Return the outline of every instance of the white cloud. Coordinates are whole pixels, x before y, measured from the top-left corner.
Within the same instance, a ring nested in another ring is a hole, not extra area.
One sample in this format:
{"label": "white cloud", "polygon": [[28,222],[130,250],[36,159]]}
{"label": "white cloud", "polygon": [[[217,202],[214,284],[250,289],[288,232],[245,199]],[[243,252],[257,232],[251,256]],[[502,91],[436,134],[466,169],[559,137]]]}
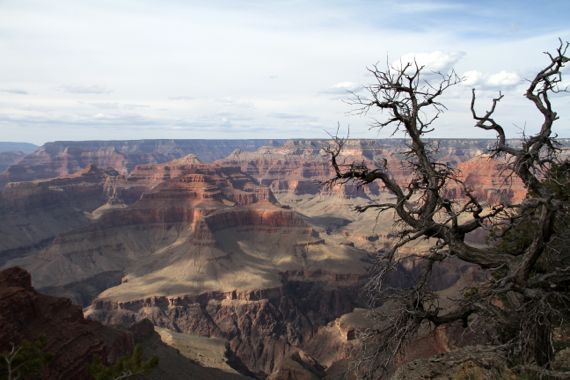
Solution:
{"label": "white cloud", "polygon": [[474,86],[480,83],[483,78],[483,73],[480,72],[476,70],[468,70],[470,71],[466,71],[463,75],[463,81],[462,83],[466,86]]}
{"label": "white cloud", "polygon": [[462,76],[463,80],[462,85],[470,87],[478,87],[494,89],[499,88],[509,88],[521,83],[522,79],[517,73],[503,70],[492,74],[483,73],[477,70],[471,70],[464,72]]}
{"label": "white cloud", "polygon": [[508,87],[516,85],[521,82],[520,76],[516,73],[503,70],[497,73],[490,75],[486,81],[486,85],[493,87]]}
{"label": "white cloud", "polygon": [[400,59],[392,63],[392,67],[398,68],[403,67],[408,64],[412,64],[416,63],[420,66],[424,66],[426,70],[438,72],[446,72],[452,68],[457,62],[465,56],[465,52],[454,52],[432,51],[434,52],[420,53],[409,53],[400,57]]}
{"label": "white cloud", "polygon": [[[220,122],[219,112],[232,112],[235,116],[225,118],[235,126],[231,131],[252,137],[324,137],[320,127],[291,129],[291,115],[312,115],[324,125],[334,129],[338,122],[351,125],[352,136],[370,137],[369,120],[348,115],[351,107],[337,100],[348,97],[347,90],[360,91],[359,85],[375,81],[364,68],[377,62],[383,69],[386,57],[414,57],[429,70],[444,71],[456,66],[458,72],[477,69],[466,78],[468,86],[508,88],[513,79],[507,75],[491,76],[503,70],[529,76],[546,61],[541,51],[557,46],[557,36],[568,36],[568,23],[553,24],[551,16],[540,22],[532,11],[522,7],[519,11],[533,20],[522,36],[505,35],[505,24],[495,16],[506,12],[478,5],[436,0],[401,0],[387,7],[386,1],[370,2],[325,1],[303,2],[280,1],[270,2],[161,2],[156,0],[94,3],[87,0],[64,0],[49,3],[39,0],[0,0],[1,47],[0,80],[2,89],[24,89],[28,95],[0,90],[0,111],[8,116],[28,115],[29,122],[7,119],[0,127],[0,138],[19,140],[28,137],[36,142],[72,138],[231,137],[227,132],[216,132]],[[471,120],[461,119],[470,100],[469,87],[458,86],[449,90],[445,102],[456,102],[439,121],[452,125],[458,136],[479,136],[471,127]],[[167,134],[165,128],[185,127],[186,120],[193,134]],[[481,8],[493,14],[493,20],[472,16]],[[147,134],[132,133],[133,126],[149,126]],[[524,110],[512,114],[517,122],[528,118]],[[560,123],[568,123],[569,117],[562,113]],[[539,31],[545,27],[550,31],[547,35]],[[110,126],[99,132],[99,125]],[[103,117],[93,118],[99,112]]]}
{"label": "white cloud", "polygon": [[25,90],[16,88],[9,88],[7,89],[1,89],[0,92],[6,93],[9,94],[21,95],[25,95],[29,94],[29,92]]}
{"label": "white cloud", "polygon": [[344,82],[339,82],[320,92],[320,94],[331,95],[347,95],[352,92],[355,92],[362,88],[361,85],[348,81],[342,81]]}
{"label": "white cloud", "polygon": [[346,81],[347,82],[340,82],[332,86],[332,88],[338,89],[342,89],[349,90],[353,89],[356,85],[355,83]]}

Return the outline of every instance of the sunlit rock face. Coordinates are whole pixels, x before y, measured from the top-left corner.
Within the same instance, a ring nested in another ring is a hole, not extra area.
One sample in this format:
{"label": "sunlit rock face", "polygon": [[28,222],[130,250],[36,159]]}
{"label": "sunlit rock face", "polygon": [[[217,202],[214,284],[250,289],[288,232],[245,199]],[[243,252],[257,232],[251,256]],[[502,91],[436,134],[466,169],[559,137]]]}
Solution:
{"label": "sunlit rock face", "polygon": [[260,375],[270,374],[281,365],[288,355],[304,345],[316,334],[319,327],[340,316],[351,311],[359,304],[358,287],[362,277],[358,275],[349,276],[327,273],[322,271],[317,273],[296,273],[293,279],[288,278],[288,274],[284,273],[281,285],[275,288],[255,289],[244,291],[235,290],[230,292],[212,292],[191,296],[173,296],[151,297],[130,301],[108,298],[104,294],[91,305],[87,311],[88,317],[107,323],[127,324],[147,317],[156,325],[183,332],[197,335],[219,337],[227,340],[230,348],[251,371]]}
{"label": "sunlit rock face", "polygon": [[469,190],[479,199],[485,200],[490,205],[501,203],[517,203],[523,200],[526,195],[526,190],[522,181],[516,176],[511,174],[506,162],[497,160],[486,155],[482,155],[458,164],[458,168],[462,174],[462,179]]}
{"label": "sunlit rock face", "polygon": [[86,305],[97,295],[87,315],[104,322],[128,324],[148,317],[158,325],[189,333],[216,336],[227,339],[233,352],[251,371],[268,375],[282,359],[314,333],[317,327],[351,310],[357,303],[357,286],[365,275],[367,253],[356,248],[327,242],[312,225],[310,219],[278,203],[269,188],[260,184],[238,167],[227,163],[205,164],[190,156],[163,164],[138,166],[127,176],[91,168],[56,180],[14,183],[8,185],[7,190],[31,186],[29,193],[22,191],[8,199],[32,210],[56,186],[78,186],[84,192],[69,190],[75,195],[85,223],[57,234],[47,244],[9,261],[27,268],[34,273],[34,284],[52,294],[64,294]]}
{"label": "sunlit rock face", "polygon": [[[347,360],[356,329],[338,321],[364,303],[359,297],[359,287],[366,277],[371,255],[389,245],[394,237],[393,214],[355,213],[353,207],[392,197],[378,184],[360,188],[353,185],[323,187],[321,183],[333,175],[327,156],[322,153],[326,141],[296,140],[273,142],[229,142],[217,150],[212,142],[196,142],[190,155],[178,143],[159,142],[99,143],[63,143],[70,149],[45,147],[10,168],[7,175],[20,175],[20,182],[8,182],[0,194],[0,266],[20,265],[32,273],[35,287],[54,295],[64,295],[84,306],[89,317],[105,323],[128,324],[148,318],[155,324],[181,332],[225,339],[233,356],[249,370],[261,376],[295,374],[302,362],[318,372],[323,365],[326,371]],[[439,160],[461,170],[462,179],[486,203],[521,200],[525,189],[515,181],[505,188],[500,181],[502,167],[484,155],[491,140],[443,140],[430,142]],[[341,156],[342,163],[365,162],[368,166],[387,165],[401,185],[408,182],[412,173],[405,160],[406,140],[349,140]],[[433,285],[440,292],[456,283],[459,274],[471,273],[461,263],[442,272]],[[399,269],[392,281],[402,287],[415,271],[413,263]],[[211,150],[212,163],[204,163],[196,146]],[[428,342],[425,351],[442,349],[440,341]],[[450,197],[465,197],[460,188],[449,187]],[[405,255],[426,249],[425,245],[410,246]],[[321,348],[329,347],[339,354],[332,355]]]}
{"label": "sunlit rock face", "polygon": [[[253,152],[237,150],[225,158],[223,162],[239,165],[242,171],[254,177],[258,182],[271,188],[275,194],[288,193],[299,195],[310,195],[323,194],[336,195],[349,198],[353,197],[374,198],[383,190],[379,183],[373,183],[363,187],[359,187],[352,183],[330,187],[323,184],[335,174],[330,164],[330,159],[325,150],[332,142],[323,140],[290,140],[279,146],[264,146]],[[356,140],[346,140],[338,161],[341,166],[355,162],[366,164],[370,169],[385,165],[392,173],[396,181],[402,185],[406,185],[412,173],[412,167],[408,164],[406,152],[410,150],[403,139],[380,140]],[[491,144],[491,140],[446,140],[430,140],[429,145],[435,157],[440,161],[454,167],[485,152]]]}
{"label": "sunlit rock face", "polygon": [[156,163],[162,163],[191,154],[197,154],[203,162],[208,162],[225,157],[235,149],[252,150],[264,145],[278,145],[282,143],[278,140],[129,140],[127,141],[71,141],[47,143],[8,167],[5,173],[0,174],[0,188],[9,182],[25,181],[57,177],[74,173],[90,165],[96,166],[103,169],[112,168],[122,174],[126,174],[139,164]]}

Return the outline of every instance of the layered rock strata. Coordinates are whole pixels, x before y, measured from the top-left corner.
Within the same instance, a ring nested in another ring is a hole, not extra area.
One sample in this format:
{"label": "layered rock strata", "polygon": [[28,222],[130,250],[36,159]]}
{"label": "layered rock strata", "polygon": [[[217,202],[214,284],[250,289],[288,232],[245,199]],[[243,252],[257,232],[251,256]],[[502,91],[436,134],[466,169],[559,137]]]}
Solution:
{"label": "layered rock strata", "polygon": [[7,183],[59,177],[74,173],[90,165],[94,165],[103,169],[112,168],[123,174],[127,173],[136,166],[142,164],[162,163],[191,154],[197,154],[202,161],[212,161],[224,157],[237,148],[245,150],[254,150],[261,146],[266,145],[280,144],[280,140],[129,140],[127,141],[72,141],[47,143],[8,168],[6,172],[0,175],[0,189]]}
{"label": "layered rock strata", "polygon": [[128,333],[106,327],[97,322],[84,319],[81,307],[74,305],[67,299],[46,296],[36,292],[32,287],[30,274],[20,268],[14,267],[0,272],[0,353],[11,350],[11,344],[18,346],[25,340],[33,342],[41,337],[45,338],[45,349],[52,357],[41,375],[43,379],[89,379],[88,366],[96,355],[106,362],[113,362],[119,357],[129,353],[133,347],[133,341]]}

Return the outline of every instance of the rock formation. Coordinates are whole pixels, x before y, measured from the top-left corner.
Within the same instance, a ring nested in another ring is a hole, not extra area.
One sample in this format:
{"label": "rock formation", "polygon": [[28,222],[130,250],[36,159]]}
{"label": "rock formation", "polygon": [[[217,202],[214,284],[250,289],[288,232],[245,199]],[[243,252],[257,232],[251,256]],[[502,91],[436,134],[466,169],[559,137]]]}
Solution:
{"label": "rock formation", "polygon": [[0,265],[13,258],[26,255],[49,244],[59,234],[88,225],[90,221],[88,213],[94,210],[107,202],[112,192],[110,185],[118,174],[112,170],[103,170],[90,166],[70,176],[46,180],[11,183],[0,193],[0,259]]}
{"label": "rock formation", "polygon": [[133,343],[129,334],[104,326],[97,322],[84,319],[81,307],[73,304],[67,299],[46,296],[36,292],[32,287],[30,274],[20,268],[15,267],[0,271],[0,353],[10,350],[11,344],[18,345],[24,340],[33,341],[43,336],[46,341],[45,350],[53,356],[42,374],[43,379],[89,379],[88,366],[95,355],[107,362],[111,362],[132,351]]}
{"label": "rock formation", "polygon": [[125,175],[136,166],[140,164],[165,162],[191,154],[196,154],[203,161],[207,162],[222,158],[237,148],[244,150],[254,150],[260,146],[267,145],[280,144],[279,140],[130,140],[128,141],[73,141],[47,143],[12,166],[0,175],[0,189],[8,182],[15,182],[51,178],[72,174],[90,165],[94,165],[103,169],[112,168]]}
{"label": "rock formation", "polygon": [[141,345],[146,357],[158,356],[159,360],[158,366],[144,378],[151,379],[185,379],[190,378],[200,380],[245,379],[246,377],[235,371],[227,372],[214,368],[205,368],[179,354],[176,350],[164,344],[149,321],[145,320],[133,325],[127,330],[108,327],[92,320],[84,319],[82,309],[67,299],[47,296],[37,292],[32,288],[30,274],[17,266],[0,271],[0,354],[9,351],[13,344],[17,347],[27,340],[33,342],[42,337],[45,342],[44,352],[51,355],[41,373],[41,379],[51,380],[84,379],[92,379],[88,369],[90,363],[98,356],[104,363],[112,364],[120,357],[131,354],[134,345]]}
{"label": "rock formation", "polygon": [[[278,197],[280,193],[292,193],[296,195],[311,194],[335,193],[350,198],[358,196],[367,197],[378,196],[380,192],[379,185],[374,183],[360,189],[350,184],[332,189],[324,187],[321,183],[332,176],[332,169],[329,162],[329,157],[323,153],[323,148],[330,142],[323,140],[291,140],[280,146],[270,146],[262,147],[254,152],[235,151],[222,161],[239,166],[246,173],[255,178],[258,182],[271,188]],[[374,167],[379,163],[385,163],[393,173],[397,181],[402,182],[411,174],[410,168],[406,165],[404,153],[407,149],[405,139],[391,139],[389,140],[347,140],[341,155],[341,163],[364,162],[370,167]],[[429,141],[439,159],[455,167],[461,163],[483,154],[491,143],[491,140],[457,140],[448,139]]]}
{"label": "rock formation", "polygon": [[[345,372],[358,327],[353,309],[364,304],[357,295],[370,260],[369,253],[381,250],[393,240],[392,214],[355,213],[352,208],[392,197],[378,186],[323,189],[320,182],[331,176],[327,158],[321,154],[322,140],[220,142],[164,141],[49,143],[4,172],[5,187],[0,193],[0,266],[19,265],[32,272],[35,288],[53,295],[63,295],[84,306],[89,317],[107,324],[129,325],[148,319],[155,325],[180,333],[215,337],[227,343],[228,354],[244,373],[277,378],[308,378]],[[483,155],[490,140],[437,140],[439,159],[463,171],[463,180],[488,202],[519,200],[525,195],[521,185],[515,182],[505,187],[497,181],[502,169]],[[343,155],[345,162],[364,161],[370,164],[383,158],[401,182],[411,173],[402,160],[406,140],[350,140]],[[457,282],[460,272],[475,280],[478,275],[459,262],[454,268],[439,268],[432,287],[443,292]],[[418,344],[418,357],[445,351],[442,343],[447,333],[441,339]],[[404,264],[391,280],[402,287],[416,271],[412,262]],[[408,253],[420,252],[430,244],[424,241]],[[455,197],[462,197],[460,189],[450,189]],[[156,343],[156,334],[146,337]]]}
{"label": "rock formation", "polygon": [[19,162],[22,158],[26,156],[26,154],[22,152],[18,151],[14,152],[15,151],[9,151],[7,152],[0,152],[0,173],[4,172],[7,168]]}
{"label": "rock formation", "polygon": [[365,272],[365,253],[353,247],[328,243],[311,224],[310,220],[278,204],[269,189],[260,185],[250,176],[228,163],[204,164],[192,156],[162,164],[139,166],[126,176],[90,168],[56,180],[10,183],[6,189],[6,203],[19,203],[33,210],[35,195],[41,201],[49,189],[64,185],[68,189],[54,194],[77,194],[77,202],[72,198],[63,202],[78,210],[85,223],[57,234],[47,245],[9,262],[30,268],[34,275],[34,284],[53,294],[66,294],[85,304],[105,288],[88,310],[89,317],[108,323],[121,323],[125,325],[148,318],[157,325],[188,333],[220,337],[228,341],[232,352],[251,372],[268,375],[281,361],[315,332],[318,327],[351,310],[357,303],[357,286]]}

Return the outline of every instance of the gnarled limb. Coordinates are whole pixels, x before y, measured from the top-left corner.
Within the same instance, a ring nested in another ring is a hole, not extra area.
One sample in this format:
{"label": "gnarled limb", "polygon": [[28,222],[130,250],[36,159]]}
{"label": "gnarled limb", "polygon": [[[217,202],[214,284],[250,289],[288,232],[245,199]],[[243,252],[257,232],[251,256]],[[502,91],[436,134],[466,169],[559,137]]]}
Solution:
{"label": "gnarled limb", "polygon": [[[504,333],[502,344],[511,347],[513,360],[546,364],[551,357],[550,340],[554,321],[560,322],[563,315],[570,312],[570,299],[564,294],[570,287],[569,252],[570,238],[562,242],[556,239],[560,233],[560,222],[570,220],[567,190],[570,175],[558,156],[556,137],[551,129],[558,117],[552,106],[549,95],[560,91],[562,69],[569,59],[566,55],[569,44],[561,42],[555,53],[546,53],[550,62],[531,80],[525,95],[544,118],[536,134],[526,137],[520,145],[508,143],[505,129],[493,116],[504,96],[501,92],[492,100],[490,109],[481,114],[476,111],[476,93],[473,89],[470,107],[476,128],[494,132],[498,141],[491,151],[493,158],[506,157],[508,170],[521,179],[528,192],[527,198],[519,204],[490,205],[475,196],[460,179],[456,170],[434,158],[434,149],[425,138],[445,107],[438,99],[449,87],[459,82],[454,72],[441,76],[435,85],[423,79],[424,68],[413,62],[396,69],[392,65],[383,70],[376,65],[369,69],[376,82],[366,87],[368,95],[353,94],[352,103],[362,115],[376,109],[388,115],[374,125],[381,128],[393,127],[395,131],[404,131],[409,138],[408,150],[404,155],[413,172],[407,184],[398,183],[391,174],[386,159],[374,168],[363,162],[345,164],[339,161],[346,139],[337,139],[324,151],[329,155],[335,175],[328,184],[355,182],[362,186],[379,180],[396,200],[358,207],[359,212],[394,210],[398,223],[405,225],[392,247],[378,255],[367,286],[372,306],[377,306],[378,302],[400,300],[401,304],[387,326],[373,333],[385,336],[382,345],[372,357],[378,359],[384,352],[382,366],[386,367],[417,332],[422,323],[438,325],[460,320],[466,325],[473,315],[482,316]],[[451,257],[456,257],[489,273],[489,277],[481,285],[476,297],[464,297],[456,308],[446,311],[437,306],[434,294],[427,285],[435,262],[443,261]],[[435,245],[421,257],[428,261],[415,285],[410,289],[386,289],[384,277],[398,265],[397,251],[402,247],[421,238],[433,239]],[[493,234],[487,245],[473,245],[466,240],[466,235],[482,228],[490,228]],[[464,198],[454,199],[448,195],[448,190],[459,186]],[[562,173],[562,180],[551,175],[553,168]]]}

